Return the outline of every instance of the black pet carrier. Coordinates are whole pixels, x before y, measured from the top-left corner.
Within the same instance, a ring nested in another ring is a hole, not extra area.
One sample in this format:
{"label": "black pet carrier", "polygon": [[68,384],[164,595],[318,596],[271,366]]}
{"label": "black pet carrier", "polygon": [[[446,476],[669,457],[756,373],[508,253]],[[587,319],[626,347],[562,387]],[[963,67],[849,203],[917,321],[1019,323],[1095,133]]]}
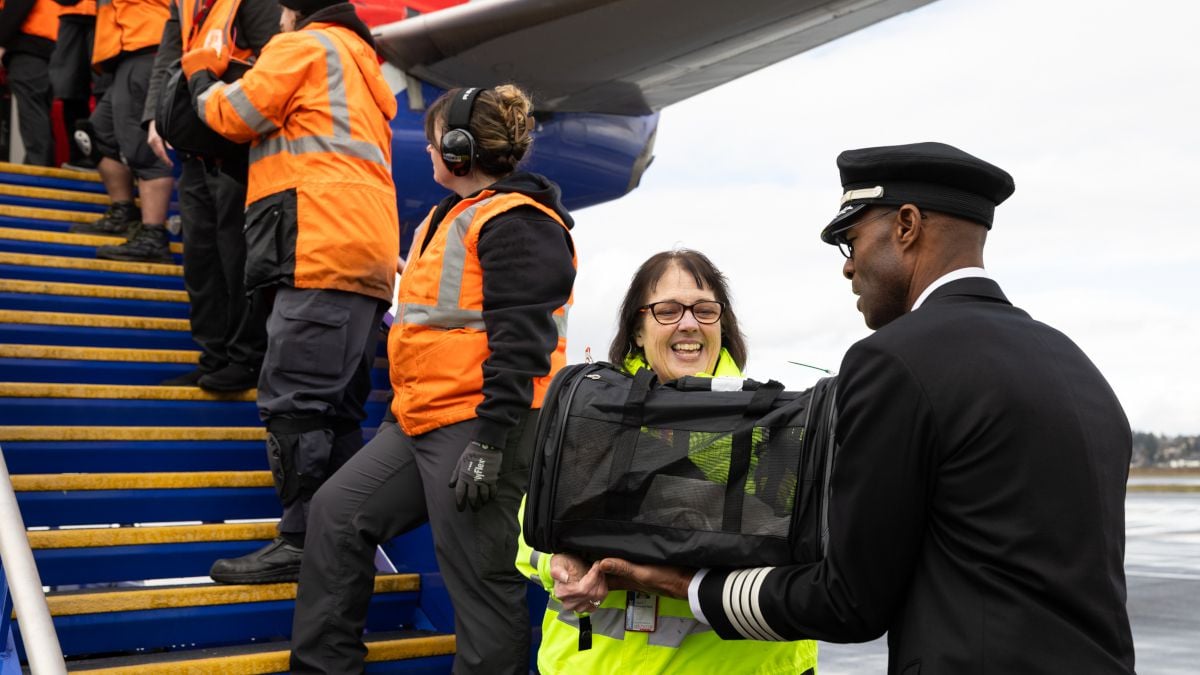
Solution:
{"label": "black pet carrier", "polygon": [[827,485],[833,457],[834,378],[826,378],[804,392],[786,392],[779,383],[726,378],[687,377],[660,385],[649,369],[631,376],[606,363],[572,365],[560,371],[549,389],[538,424],[524,524],[525,540],[538,551],[575,553],[592,560],[607,556],[692,567],[776,565],[821,559],[826,531]]}

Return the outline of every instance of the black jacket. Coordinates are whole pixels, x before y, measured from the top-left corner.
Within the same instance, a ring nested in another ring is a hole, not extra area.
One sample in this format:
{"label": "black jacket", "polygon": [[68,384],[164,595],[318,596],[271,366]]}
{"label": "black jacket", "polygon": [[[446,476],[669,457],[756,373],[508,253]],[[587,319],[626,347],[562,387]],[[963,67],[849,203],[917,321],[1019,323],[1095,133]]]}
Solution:
{"label": "black jacket", "polygon": [[[510,210],[485,223],[480,232],[478,252],[483,272],[483,315],[491,353],[483,364],[483,401],[476,409],[479,421],[476,441],[504,448],[507,434],[530,408],[533,396],[532,379],[550,372],[550,356],[557,348],[558,330],[551,314],[569,300],[575,277],[573,241],[563,227],[539,210],[527,206]],[[494,191],[522,193],[553,209],[570,229],[575,223],[561,202],[560,188],[543,176],[519,171],[488,187]],[[435,210],[425,238],[412,244],[423,250],[450,209],[462,199],[455,194],[443,200]]]}
{"label": "black jacket", "polygon": [[8,0],[4,3],[4,7],[0,12],[0,47],[4,47],[6,51],[5,62],[7,62],[7,55],[13,53],[28,53],[48,60],[55,47],[55,41],[22,32],[21,27],[32,10],[37,0]]}
{"label": "black jacket", "polygon": [[[757,579],[742,571],[709,573],[701,583],[700,598],[705,616],[723,637],[740,638],[757,628],[786,639],[811,638],[834,642],[860,642],[889,633],[889,673],[909,675],[976,673],[1132,673],[1134,652],[1127,612],[1124,570],[1124,500],[1132,438],[1126,417],[1109,385],[1083,352],[1065,336],[1012,306],[992,280],[972,278],[951,282],[933,292],[924,305],[854,345],[844,357],[838,383],[837,453],[832,479],[827,558],[819,564],[777,568]],[[759,618],[726,613],[720,595],[737,581],[750,581],[733,594],[761,606]]]}

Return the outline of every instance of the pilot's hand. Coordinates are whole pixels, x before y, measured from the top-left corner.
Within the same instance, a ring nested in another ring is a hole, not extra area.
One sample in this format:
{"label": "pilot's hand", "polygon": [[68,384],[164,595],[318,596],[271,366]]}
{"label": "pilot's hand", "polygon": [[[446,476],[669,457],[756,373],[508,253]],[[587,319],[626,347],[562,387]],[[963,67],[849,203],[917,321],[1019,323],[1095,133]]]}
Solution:
{"label": "pilot's hand", "polygon": [[594,565],[606,575],[606,582],[609,588],[631,590],[680,599],[688,599],[688,586],[696,572],[685,568],[663,565],[636,564],[619,558],[605,558]]}

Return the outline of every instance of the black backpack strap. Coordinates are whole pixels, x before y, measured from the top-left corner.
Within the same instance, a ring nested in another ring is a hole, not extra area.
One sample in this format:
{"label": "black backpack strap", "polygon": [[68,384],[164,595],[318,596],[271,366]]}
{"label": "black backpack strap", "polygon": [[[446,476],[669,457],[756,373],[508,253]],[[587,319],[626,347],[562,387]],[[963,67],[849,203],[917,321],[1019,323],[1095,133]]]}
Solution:
{"label": "black backpack strap", "polygon": [[620,494],[625,489],[623,483],[632,465],[635,451],[641,433],[642,421],[646,399],[657,381],[656,375],[649,368],[644,368],[634,375],[623,408],[622,428],[614,443],[613,459],[608,484],[609,513],[619,513],[624,508],[628,507],[628,500]]}
{"label": "black backpack strap", "polygon": [[785,387],[779,382],[772,380],[759,386],[744,411],[742,421],[732,435],[732,442],[728,480],[726,484],[725,504],[722,531],[735,533],[740,531],[745,494],[745,489],[753,447],[753,435],[756,421],[770,411]]}

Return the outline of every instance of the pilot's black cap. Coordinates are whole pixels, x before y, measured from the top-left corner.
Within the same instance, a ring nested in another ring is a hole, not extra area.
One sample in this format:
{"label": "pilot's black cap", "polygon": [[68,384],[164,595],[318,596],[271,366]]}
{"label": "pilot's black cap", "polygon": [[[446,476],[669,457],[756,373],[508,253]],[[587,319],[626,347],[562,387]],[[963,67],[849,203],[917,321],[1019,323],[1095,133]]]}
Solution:
{"label": "pilot's black cap", "polygon": [[934,142],[846,150],[836,159],[844,191],[839,212],[821,233],[822,241],[836,244],[836,235],[852,226],[863,210],[875,205],[900,205],[911,203],[922,208],[962,217],[991,228],[995,207],[1014,193],[1015,185],[1012,176],[1000,168],[949,145]]}

